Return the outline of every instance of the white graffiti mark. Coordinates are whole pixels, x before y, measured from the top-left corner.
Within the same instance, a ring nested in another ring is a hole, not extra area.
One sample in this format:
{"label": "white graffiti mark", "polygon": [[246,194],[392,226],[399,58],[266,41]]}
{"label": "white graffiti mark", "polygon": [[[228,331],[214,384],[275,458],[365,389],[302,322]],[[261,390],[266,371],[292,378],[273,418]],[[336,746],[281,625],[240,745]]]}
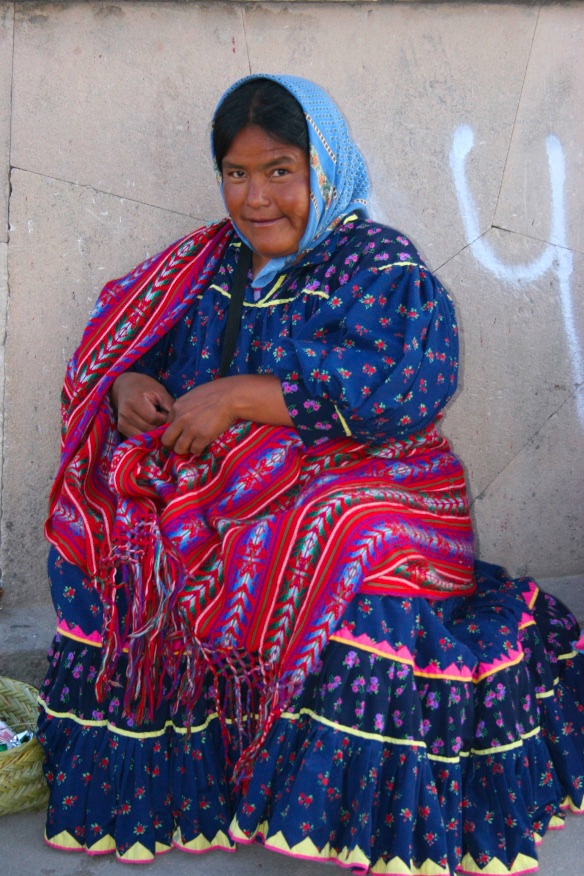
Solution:
{"label": "white graffiti mark", "polygon": [[[528,264],[510,266],[501,262],[487,241],[483,239],[479,226],[477,211],[466,178],[465,167],[466,159],[474,143],[474,133],[468,125],[462,125],[455,130],[450,155],[450,164],[467,240],[476,259],[498,278],[509,283],[530,282],[540,277],[552,267],[558,275],[562,318],[574,381],[579,387],[584,381],[584,360],[576,329],[570,279],[573,271],[573,258],[566,241],[564,192],[565,174],[565,163],[563,149],[557,137],[550,135],[546,138],[546,147],[552,192],[550,241],[539,257]],[[578,411],[580,419],[584,425],[584,395],[578,394]]]}

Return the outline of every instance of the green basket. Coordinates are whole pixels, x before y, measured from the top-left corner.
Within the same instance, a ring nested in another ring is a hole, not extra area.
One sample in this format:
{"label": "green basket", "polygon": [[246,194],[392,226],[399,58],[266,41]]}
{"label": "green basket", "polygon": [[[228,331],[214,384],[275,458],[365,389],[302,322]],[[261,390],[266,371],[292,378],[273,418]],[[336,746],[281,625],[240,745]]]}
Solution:
{"label": "green basket", "polygon": [[[35,811],[43,808],[47,805],[49,792],[42,768],[44,753],[37,739],[33,739],[15,748],[0,752],[0,816],[25,811]],[[16,732],[27,730],[35,731],[38,712],[37,698],[38,692],[34,687],[15,680],[0,676],[0,718]]]}

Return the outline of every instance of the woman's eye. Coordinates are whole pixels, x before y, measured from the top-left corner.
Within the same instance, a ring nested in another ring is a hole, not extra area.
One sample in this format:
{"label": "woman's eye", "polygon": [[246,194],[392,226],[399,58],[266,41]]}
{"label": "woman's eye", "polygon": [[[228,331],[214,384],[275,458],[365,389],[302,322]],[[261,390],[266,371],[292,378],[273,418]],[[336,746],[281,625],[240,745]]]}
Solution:
{"label": "woman's eye", "polygon": [[280,178],[285,176],[289,174],[289,170],[285,168],[278,168],[274,170],[273,174],[278,178]]}

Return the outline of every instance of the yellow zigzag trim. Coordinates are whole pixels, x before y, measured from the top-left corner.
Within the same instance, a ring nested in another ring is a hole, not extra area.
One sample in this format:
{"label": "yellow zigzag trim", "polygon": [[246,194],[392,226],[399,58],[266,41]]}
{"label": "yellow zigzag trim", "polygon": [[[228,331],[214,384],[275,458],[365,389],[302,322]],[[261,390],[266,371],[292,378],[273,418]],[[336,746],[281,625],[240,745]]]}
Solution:
{"label": "yellow zigzag trim", "polygon": [[211,849],[223,848],[228,851],[233,851],[234,845],[227,834],[220,830],[211,841],[207,840],[204,836],[200,835],[187,842],[183,842],[180,827],[175,833],[173,840],[174,845],[182,850],[197,852],[202,852]]}
{"label": "yellow zigzag trim", "polygon": [[149,862],[153,861],[154,857],[153,853],[147,849],[144,845],[137,841],[127,852],[122,855],[118,853],[116,855],[117,859],[124,862]]}
{"label": "yellow zigzag trim", "polygon": [[[263,822],[258,826],[256,833],[265,837],[265,847],[294,857],[304,859],[329,861],[333,859],[347,867],[356,867],[368,869],[370,865],[370,860],[364,851],[358,847],[351,850],[345,848],[340,851],[333,849],[328,843],[320,850],[309,837],[290,847],[281,830],[270,837],[269,832],[269,826],[267,822]],[[449,870],[428,859],[419,868],[412,864],[409,865],[399,858],[395,857],[387,863],[380,859],[371,867],[370,872],[374,874],[390,874],[396,876],[449,876]],[[230,827],[230,832],[234,839],[248,844],[253,837],[243,834],[235,818]]]}
{"label": "yellow zigzag trim", "polygon": [[470,854],[466,854],[463,858],[460,865],[460,869],[465,873],[476,874],[479,876],[511,876],[515,873],[519,874],[528,872],[532,872],[538,869],[538,860],[520,853],[515,859],[510,869],[502,862],[494,857],[485,867],[479,867]]}
{"label": "yellow zigzag trim", "polygon": [[371,868],[370,872],[374,874],[397,874],[403,874],[403,876],[449,876],[450,872],[448,868],[441,867],[439,864],[428,859],[418,867],[412,863],[409,866],[398,857],[393,857],[387,864],[380,860]]}
{"label": "yellow zigzag trim", "polygon": [[114,837],[110,835],[106,835],[91,846],[86,846],[87,851],[93,854],[99,853],[102,854],[115,851],[115,841]]}
{"label": "yellow zigzag trim", "polygon": [[584,801],[581,807],[577,807],[573,801],[571,797],[567,796],[562,802],[562,807],[569,808],[572,813],[579,814],[584,814]]}
{"label": "yellow zigzag trim", "polygon": [[172,847],[155,841],[155,850],[153,854],[145,847],[141,843],[137,842],[123,855],[116,853],[117,860],[128,863],[148,863],[154,861],[154,856],[166,853],[171,851]]}
{"label": "yellow zigzag trim", "polygon": [[[352,850],[346,848],[338,852],[330,847],[328,842],[320,851],[309,837],[290,847],[282,832],[282,830],[271,836],[266,836],[265,843],[266,847],[298,858],[318,860],[322,859],[327,860],[333,858],[346,866],[357,867],[367,869],[370,862],[366,854],[358,847]],[[235,825],[235,829],[231,828],[232,835],[236,836],[237,825]],[[258,832],[263,833],[262,828],[266,825],[261,825]]]}
{"label": "yellow zigzag trim", "polygon": [[84,845],[80,843],[67,831],[63,831],[49,839],[45,830],[44,838],[48,844],[57,848],[75,851],[80,851],[84,849]]}
{"label": "yellow zigzag trim", "polygon": [[[91,845],[85,845],[78,842],[73,835],[65,830],[49,839],[45,830],[45,841],[50,845],[59,849],[71,851],[84,851],[93,855],[110,853],[116,851],[115,839],[112,835],[107,835]],[[151,862],[154,858],[154,854],[138,841],[123,855],[116,853],[116,857],[121,861],[130,862]],[[155,842],[155,855],[170,851],[171,846],[157,842]]]}

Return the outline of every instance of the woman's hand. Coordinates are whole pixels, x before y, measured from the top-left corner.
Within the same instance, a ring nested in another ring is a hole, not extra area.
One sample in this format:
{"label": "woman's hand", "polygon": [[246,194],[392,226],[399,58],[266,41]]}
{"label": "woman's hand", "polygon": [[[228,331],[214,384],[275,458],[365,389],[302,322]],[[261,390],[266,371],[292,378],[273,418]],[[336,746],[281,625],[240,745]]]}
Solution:
{"label": "woman's hand", "polygon": [[127,437],[132,437],[151,430],[167,422],[174,400],[163,385],[150,376],[135,372],[124,372],[114,382],[110,390],[110,397],[117,414],[117,425],[120,432]]}
{"label": "woman's hand", "polygon": [[205,448],[238,420],[250,421],[264,424],[293,426],[283,397],[280,380],[273,375],[238,375],[219,379],[200,385],[174,401],[168,416],[169,425],[162,437],[163,445],[179,454],[200,454]]}

